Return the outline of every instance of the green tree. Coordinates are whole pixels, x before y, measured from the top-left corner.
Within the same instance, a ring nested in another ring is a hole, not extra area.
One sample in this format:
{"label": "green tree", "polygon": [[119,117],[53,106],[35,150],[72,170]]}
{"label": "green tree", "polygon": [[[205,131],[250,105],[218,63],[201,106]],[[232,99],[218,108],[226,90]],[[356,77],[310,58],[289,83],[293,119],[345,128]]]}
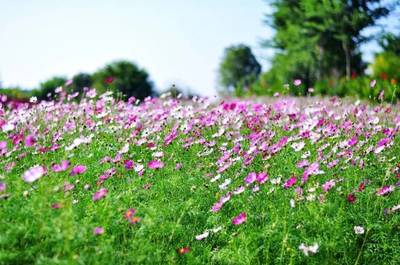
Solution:
{"label": "green tree", "polygon": [[225,49],[223,58],[220,64],[219,69],[219,73],[220,83],[223,88],[229,92],[231,92],[238,86],[242,87],[242,86],[246,87],[250,85],[254,80],[256,80],[261,71],[261,66],[256,59],[251,50],[248,46],[241,44],[237,45],[231,46]]}
{"label": "green tree", "polygon": [[397,36],[391,33],[386,34],[378,41],[383,51],[375,55],[374,61],[371,66],[374,77],[392,81],[392,83],[397,83],[400,78],[400,35]]}
{"label": "green tree", "polygon": [[64,86],[67,81],[68,80],[64,77],[56,76],[40,84],[38,89],[33,92],[33,95],[37,97],[40,100],[44,100],[53,98],[55,96],[55,92],[56,88]]}
{"label": "green tree", "polygon": [[273,27],[276,33],[272,40],[267,41],[266,46],[277,48],[277,53],[272,62],[272,67],[280,80],[290,81],[295,78],[301,78],[308,87],[314,82],[330,76],[338,77],[343,76],[349,78],[354,73],[358,74],[363,72],[365,68],[359,48],[361,44],[371,39],[371,37],[362,36],[362,32],[365,28],[376,25],[378,19],[387,15],[390,10],[390,6],[382,4],[381,0],[354,0],[350,1],[344,0],[329,1],[313,0],[270,0],[274,9],[272,15],[267,16],[266,23]]}
{"label": "green tree", "polygon": [[152,83],[150,82],[148,73],[143,69],[140,68],[135,64],[128,61],[116,61],[107,65],[93,74],[94,86],[97,89],[101,91],[111,90],[122,93],[124,96],[129,97],[133,96],[138,99],[142,100],[146,97],[151,96],[153,93]]}
{"label": "green tree", "polygon": [[92,77],[90,74],[86,73],[77,73],[72,79],[72,84],[69,86],[68,91],[69,93],[73,93],[78,92],[80,95],[81,96],[85,87],[89,88],[91,87],[93,82]]}

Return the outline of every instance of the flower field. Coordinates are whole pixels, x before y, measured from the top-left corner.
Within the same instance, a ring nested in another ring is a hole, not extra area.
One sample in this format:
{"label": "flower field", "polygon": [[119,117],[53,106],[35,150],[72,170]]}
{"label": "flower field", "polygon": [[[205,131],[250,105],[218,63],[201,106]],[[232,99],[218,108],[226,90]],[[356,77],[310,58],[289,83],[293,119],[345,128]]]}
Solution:
{"label": "flower field", "polygon": [[400,264],[400,105],[374,104],[335,98],[284,98],[244,100],[233,99],[222,101],[199,98],[188,100],[170,98],[148,99],[139,104],[133,97],[126,102],[116,100],[109,94],[96,95],[95,90],[89,90],[79,104],[59,90],[59,100],[32,104],[25,103],[14,109],[0,107],[0,264]]}

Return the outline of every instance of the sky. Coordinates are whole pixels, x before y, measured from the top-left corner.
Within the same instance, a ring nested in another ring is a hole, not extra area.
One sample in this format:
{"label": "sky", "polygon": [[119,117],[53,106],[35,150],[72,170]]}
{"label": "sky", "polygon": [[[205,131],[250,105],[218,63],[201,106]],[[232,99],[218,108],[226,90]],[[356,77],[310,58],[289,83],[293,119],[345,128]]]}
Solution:
{"label": "sky", "polygon": [[[69,78],[79,72],[93,72],[110,62],[122,59],[133,61],[148,71],[157,91],[165,90],[173,84],[201,95],[214,95],[218,79],[218,67],[226,47],[235,44],[243,43],[250,46],[265,71],[274,52],[261,47],[261,41],[273,37],[273,31],[263,23],[264,15],[272,10],[264,0],[116,0],[100,1],[88,0],[84,1],[72,0],[65,1],[49,0],[0,0],[0,80],[3,86],[18,86],[31,89],[52,76],[59,75]],[[373,44],[365,47],[368,57],[378,48]]]}

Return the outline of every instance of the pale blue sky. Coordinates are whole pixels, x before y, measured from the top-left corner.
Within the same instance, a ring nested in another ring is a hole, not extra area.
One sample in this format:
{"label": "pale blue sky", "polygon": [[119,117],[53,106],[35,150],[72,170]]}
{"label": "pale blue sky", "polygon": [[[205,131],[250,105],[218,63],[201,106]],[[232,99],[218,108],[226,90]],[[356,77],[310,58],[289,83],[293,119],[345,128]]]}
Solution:
{"label": "pale blue sky", "polygon": [[[260,40],[271,37],[272,31],[263,24],[263,15],[271,10],[263,0],[140,0],[88,1],[68,0],[64,1],[50,0],[25,1],[21,0],[0,0],[0,76],[3,86],[19,85],[25,88],[33,88],[40,82],[55,75],[63,75],[69,78],[79,71],[92,72],[109,62],[119,59],[131,60],[147,70],[156,87],[161,90],[174,83],[181,85],[204,95],[213,95],[217,84],[217,70],[224,48],[232,44],[245,43],[251,47],[265,70],[269,66],[267,58],[271,57],[271,52],[260,47]],[[374,50],[377,46],[371,45],[366,50]]]}

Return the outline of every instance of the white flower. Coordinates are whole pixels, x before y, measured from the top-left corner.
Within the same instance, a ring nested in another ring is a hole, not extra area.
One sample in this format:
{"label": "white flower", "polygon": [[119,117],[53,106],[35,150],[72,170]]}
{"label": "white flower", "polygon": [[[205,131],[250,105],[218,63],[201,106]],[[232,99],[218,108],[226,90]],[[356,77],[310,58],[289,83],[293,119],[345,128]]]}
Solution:
{"label": "white flower", "polygon": [[295,200],[294,199],[290,199],[290,204],[291,208],[294,208],[295,206]]}
{"label": "white flower", "polygon": [[219,188],[222,190],[226,189],[229,184],[231,183],[231,179],[229,178],[227,179],[223,182],[223,183],[219,185]]}
{"label": "white flower", "polygon": [[305,145],[306,144],[302,141],[303,142],[293,143],[291,146],[294,150],[295,151],[297,152],[303,149]]}
{"label": "white flower", "polygon": [[207,229],[205,232],[199,235],[195,236],[196,240],[202,240],[208,237],[209,236],[209,232]]}
{"label": "white flower", "polygon": [[365,231],[363,227],[361,226],[354,226],[354,230],[355,234],[364,234]]}
{"label": "white flower", "polygon": [[309,256],[309,254],[316,254],[318,252],[319,246],[317,243],[312,244],[314,245],[308,246],[307,246],[303,243],[299,246],[299,250],[303,251],[304,255]]}
{"label": "white flower", "polygon": [[31,97],[29,101],[31,102],[29,103],[36,103],[37,101],[37,97]]}

